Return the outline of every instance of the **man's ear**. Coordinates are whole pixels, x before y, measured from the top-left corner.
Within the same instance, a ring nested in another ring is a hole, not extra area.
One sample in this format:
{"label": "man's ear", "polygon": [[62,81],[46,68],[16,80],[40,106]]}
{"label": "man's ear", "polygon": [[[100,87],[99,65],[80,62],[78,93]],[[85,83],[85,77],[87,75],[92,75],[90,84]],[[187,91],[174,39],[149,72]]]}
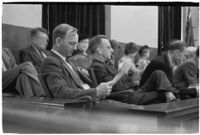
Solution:
{"label": "man's ear", "polygon": [[60,47],[61,42],[60,44],[61,41],[61,38],[59,37],[56,38],[56,43],[57,47]]}
{"label": "man's ear", "polygon": [[98,46],[97,51],[99,54],[102,54],[102,51]]}

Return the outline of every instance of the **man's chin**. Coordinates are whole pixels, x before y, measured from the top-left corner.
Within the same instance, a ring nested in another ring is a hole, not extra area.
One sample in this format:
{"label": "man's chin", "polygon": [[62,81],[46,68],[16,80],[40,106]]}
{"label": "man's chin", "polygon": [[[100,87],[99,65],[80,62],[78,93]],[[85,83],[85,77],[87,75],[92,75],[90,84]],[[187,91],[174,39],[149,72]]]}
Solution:
{"label": "man's chin", "polygon": [[72,55],[72,53],[69,54],[68,55],[67,53],[66,58],[70,58]]}

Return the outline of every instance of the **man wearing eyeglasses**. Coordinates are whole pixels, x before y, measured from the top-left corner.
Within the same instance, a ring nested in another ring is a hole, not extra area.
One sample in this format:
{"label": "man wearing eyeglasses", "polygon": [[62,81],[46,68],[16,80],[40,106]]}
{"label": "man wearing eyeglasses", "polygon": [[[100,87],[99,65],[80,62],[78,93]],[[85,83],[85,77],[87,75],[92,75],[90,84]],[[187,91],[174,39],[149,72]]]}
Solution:
{"label": "man wearing eyeglasses", "polygon": [[48,55],[50,53],[46,49],[48,42],[48,35],[47,31],[43,28],[38,28],[40,27],[32,29],[30,34],[31,36],[31,45],[27,48],[21,50],[19,54],[20,56],[20,61],[21,63],[28,62],[28,61],[32,63],[38,72],[40,72],[39,71],[41,64]]}
{"label": "man wearing eyeglasses", "polygon": [[78,98],[82,96],[90,96],[94,99],[97,97],[101,98],[106,96],[110,94],[111,89],[110,85],[106,83],[102,83],[100,84],[95,88],[91,88],[89,85],[82,81],[78,73],[78,72],[74,66],[68,59],[68,58],[72,56],[73,51],[77,49],[78,38],[77,29],[67,24],[60,24],[54,28],[52,37],[53,39],[53,47],[50,54],[44,61],[41,67],[40,74],[41,74],[43,79],[46,83],[49,90],[54,98],[62,98],[71,99]]}

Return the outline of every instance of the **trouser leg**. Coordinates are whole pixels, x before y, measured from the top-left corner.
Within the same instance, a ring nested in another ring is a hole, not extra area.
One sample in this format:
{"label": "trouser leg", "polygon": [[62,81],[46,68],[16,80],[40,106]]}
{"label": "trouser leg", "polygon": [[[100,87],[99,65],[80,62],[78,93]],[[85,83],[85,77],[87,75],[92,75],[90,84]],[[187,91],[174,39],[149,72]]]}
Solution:
{"label": "trouser leg", "polygon": [[168,91],[175,92],[179,92],[175,90],[177,89],[172,88],[172,85],[168,79],[165,73],[166,72],[164,72],[160,70],[157,70],[153,72],[143,86],[140,88],[134,93],[133,100],[132,100],[134,104],[147,104],[155,100],[160,100],[162,102],[166,100],[164,95],[164,92]]}
{"label": "trouser leg", "polygon": [[13,68],[4,72],[2,72],[2,81],[3,85],[2,83],[3,87],[4,88],[8,87],[8,85],[14,81],[18,76],[20,73],[20,68],[18,67],[15,68]]}
{"label": "trouser leg", "polygon": [[12,89],[13,92],[13,89],[17,90],[17,91],[20,95],[24,95],[26,97],[38,96],[42,96],[44,95],[44,91],[38,78],[38,76],[37,72],[33,66],[33,65],[25,63],[23,63],[7,71],[2,74],[3,91],[7,91],[11,89]]}
{"label": "trouser leg", "polygon": [[159,98],[159,94],[155,91],[148,92],[144,92],[142,89],[138,89],[134,94],[132,100],[132,102],[133,104],[142,105],[148,104],[154,101]]}
{"label": "trouser leg", "polygon": [[19,93],[16,88],[15,85],[16,87],[16,83],[19,73],[20,75],[20,68],[18,67],[11,69],[4,72],[2,72],[2,88],[3,92],[13,93],[15,94],[19,94]]}

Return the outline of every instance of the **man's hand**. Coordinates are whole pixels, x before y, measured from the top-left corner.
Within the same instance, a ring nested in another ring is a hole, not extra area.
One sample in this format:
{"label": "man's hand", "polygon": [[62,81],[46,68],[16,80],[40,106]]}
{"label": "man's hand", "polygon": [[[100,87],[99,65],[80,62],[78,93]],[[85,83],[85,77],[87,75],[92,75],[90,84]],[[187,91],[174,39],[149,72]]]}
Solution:
{"label": "man's hand", "polygon": [[110,94],[112,87],[113,86],[109,83],[103,83],[99,84],[96,88],[97,92],[97,97],[105,97]]}

